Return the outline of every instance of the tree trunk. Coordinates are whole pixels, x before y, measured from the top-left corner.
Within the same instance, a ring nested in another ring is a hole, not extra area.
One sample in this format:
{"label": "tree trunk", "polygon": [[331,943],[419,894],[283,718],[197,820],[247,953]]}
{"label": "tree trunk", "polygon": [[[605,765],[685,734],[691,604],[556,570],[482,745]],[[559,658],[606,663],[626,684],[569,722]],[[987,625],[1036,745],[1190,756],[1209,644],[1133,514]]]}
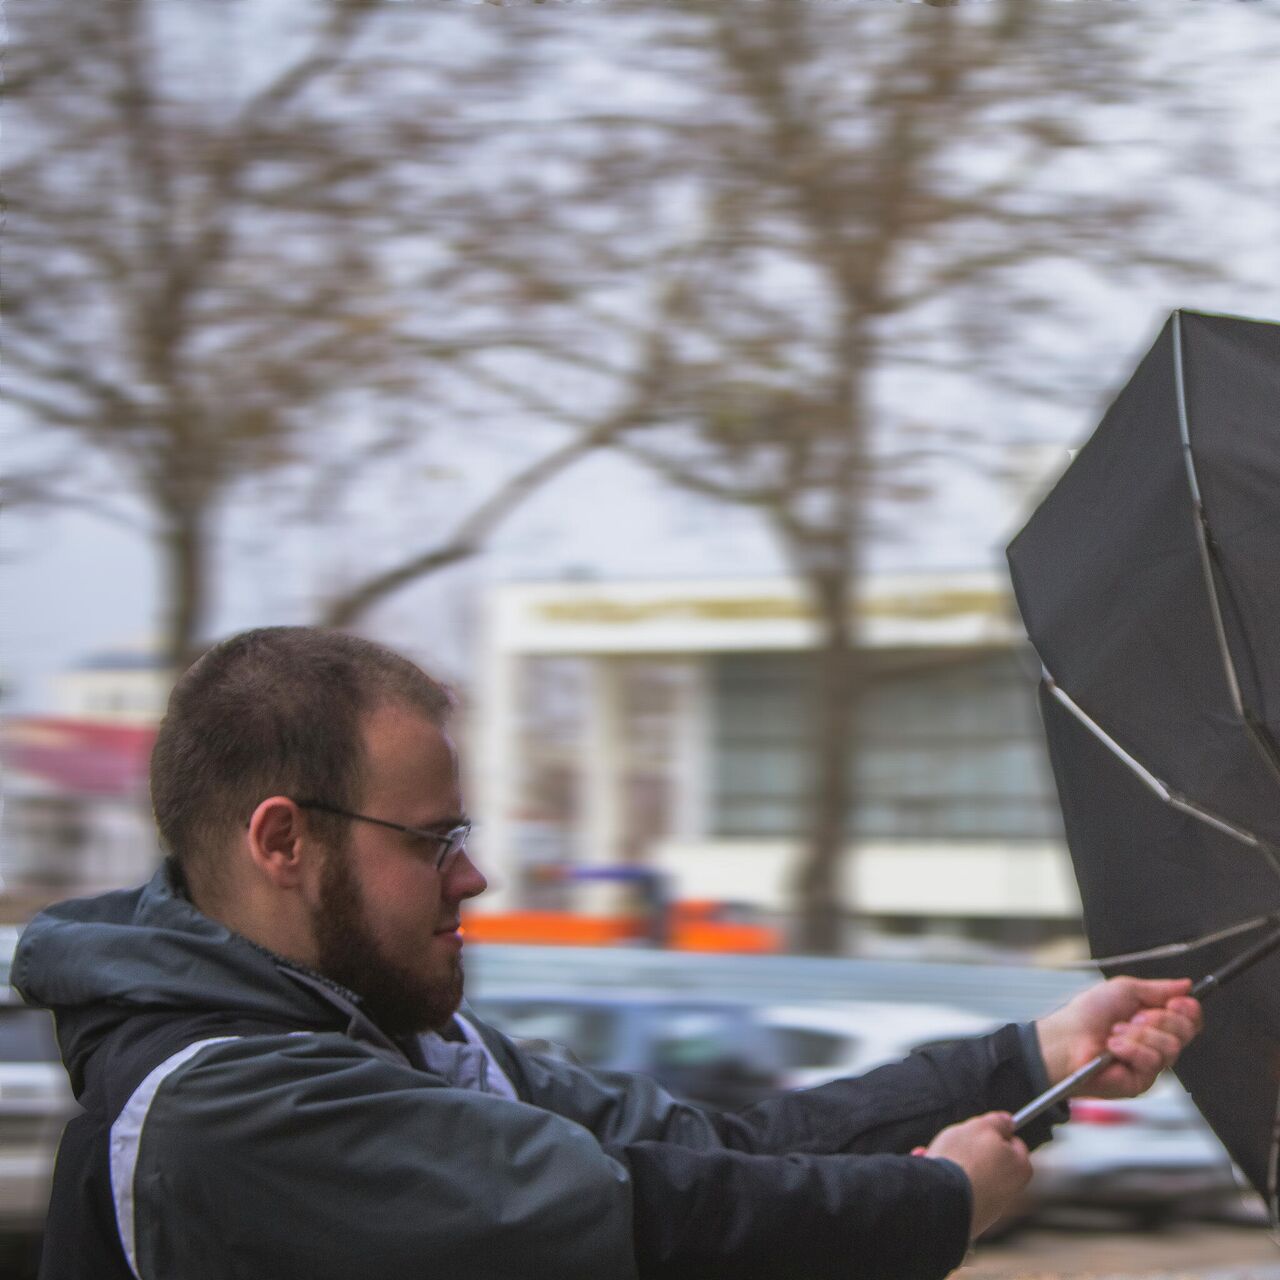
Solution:
{"label": "tree trunk", "polygon": [[821,636],[814,663],[809,772],[811,778],[809,843],[796,880],[800,948],[812,954],[840,954],[844,949],[847,916],[851,905],[843,892],[840,874],[848,837],[848,815],[855,799],[851,765],[855,721],[860,685],[852,612],[854,585],[850,574],[838,571],[811,573],[808,584],[817,606]]}
{"label": "tree trunk", "polygon": [[848,303],[840,330],[841,371],[832,389],[831,401],[836,427],[831,438],[839,442],[827,494],[831,504],[819,532],[810,532],[807,546],[793,542],[793,558],[810,590],[817,613],[819,637],[814,664],[809,771],[811,782],[809,843],[796,880],[801,948],[815,954],[841,954],[849,941],[848,923],[857,906],[843,892],[841,868],[851,831],[850,816],[855,806],[856,716],[862,687],[860,655],[857,650],[858,585],[865,523],[865,480],[868,414],[862,370],[870,366],[870,342],[864,319],[864,302],[848,282],[842,282]]}
{"label": "tree trunk", "polygon": [[167,666],[175,679],[197,658],[207,605],[207,522],[203,511],[178,502],[167,504],[161,538],[165,595],[162,637],[162,653]]}

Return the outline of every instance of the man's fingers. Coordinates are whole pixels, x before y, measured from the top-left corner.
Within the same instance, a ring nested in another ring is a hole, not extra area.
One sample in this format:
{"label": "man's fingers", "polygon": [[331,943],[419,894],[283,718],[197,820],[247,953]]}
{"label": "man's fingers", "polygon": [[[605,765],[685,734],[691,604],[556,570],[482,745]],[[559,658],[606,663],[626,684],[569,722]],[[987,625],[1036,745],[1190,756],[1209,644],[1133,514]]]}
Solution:
{"label": "man's fingers", "polygon": [[1117,1024],[1112,1030],[1112,1035],[1150,1045],[1159,1048],[1161,1052],[1168,1052],[1176,1056],[1183,1046],[1184,1040],[1175,1027],[1171,1029],[1160,1023],[1149,1023],[1135,1020],[1127,1023]]}
{"label": "man's fingers", "polygon": [[1174,1014],[1183,1018],[1190,1024],[1193,1036],[1203,1030],[1203,1010],[1199,1001],[1190,997],[1176,997],[1168,1003],[1167,1009]]}
{"label": "man's fingers", "polygon": [[1192,984],[1191,978],[1158,980],[1128,979],[1130,990],[1140,1005],[1152,1008],[1165,1006],[1176,997],[1185,997]]}
{"label": "man's fingers", "polygon": [[1161,1072],[1171,1066],[1181,1051],[1182,1043],[1176,1036],[1153,1027],[1130,1026],[1114,1034],[1108,1041],[1108,1048],[1133,1075],[1133,1083],[1139,1092],[1146,1089]]}
{"label": "man's fingers", "polygon": [[1130,1074],[1132,1081],[1130,1087],[1135,1092],[1143,1092],[1152,1082],[1163,1066],[1160,1056],[1156,1051],[1145,1046],[1117,1038],[1108,1044],[1108,1048],[1117,1060]]}
{"label": "man's fingers", "polygon": [[1181,1051],[1182,1043],[1177,1037],[1167,1032],[1151,1027],[1131,1027],[1113,1034],[1107,1045],[1116,1056],[1134,1066],[1151,1067],[1157,1071],[1171,1065]]}
{"label": "man's fingers", "polygon": [[993,1128],[1003,1139],[1010,1139],[1014,1137],[1015,1131],[1012,1116],[1006,1112],[993,1112],[986,1115]]}
{"label": "man's fingers", "polygon": [[1176,1037],[1181,1044],[1185,1045],[1200,1031],[1200,1022],[1185,1013],[1166,1008],[1157,1010],[1147,1009],[1138,1012],[1130,1022],[1135,1025],[1150,1027],[1166,1032]]}

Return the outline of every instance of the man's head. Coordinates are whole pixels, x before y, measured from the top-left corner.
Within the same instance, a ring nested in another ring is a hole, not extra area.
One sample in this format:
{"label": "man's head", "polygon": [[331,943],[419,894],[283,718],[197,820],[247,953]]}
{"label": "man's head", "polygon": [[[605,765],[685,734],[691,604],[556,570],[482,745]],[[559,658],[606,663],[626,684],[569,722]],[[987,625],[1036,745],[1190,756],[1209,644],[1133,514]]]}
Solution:
{"label": "man's head", "polygon": [[[392,828],[441,833],[463,821],[456,760],[444,727],[452,703],[447,692],[406,659],[352,635],[302,628],[267,628],[231,638],[202,657],[175,686],[152,756],[152,799],[161,840],[182,868],[197,906],[258,942],[315,968],[359,993],[386,1030],[401,1031],[439,1025],[454,1011],[461,994],[460,940],[456,931],[460,902],[484,890],[484,879],[463,853],[444,869],[436,866],[443,843]],[[335,809],[379,820],[374,822],[328,812]]]}

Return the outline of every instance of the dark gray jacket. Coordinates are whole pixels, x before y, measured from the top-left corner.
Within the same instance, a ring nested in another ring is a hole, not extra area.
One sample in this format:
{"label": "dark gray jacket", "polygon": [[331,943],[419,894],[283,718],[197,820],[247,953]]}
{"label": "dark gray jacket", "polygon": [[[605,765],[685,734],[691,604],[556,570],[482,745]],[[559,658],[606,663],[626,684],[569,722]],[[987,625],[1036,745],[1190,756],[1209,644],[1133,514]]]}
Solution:
{"label": "dark gray jacket", "polygon": [[631,1277],[860,1277],[866,1280],[931,1280],[959,1265],[966,1248],[971,1189],[957,1165],[901,1155],[954,1121],[991,1109],[1014,1109],[1034,1094],[1036,1081],[1017,1028],[728,1115],[680,1104],[646,1078],[590,1071],[521,1050],[493,1029],[459,1018],[454,1042],[434,1036],[400,1044],[368,1021],[352,994],[274,957],[197,912],[161,872],[145,888],[62,904],[40,915],[24,932],[14,964],[13,981],[29,1002],[55,1010],[63,1057],[85,1114],[70,1123],[60,1151],[46,1241],[48,1280],[138,1276],[140,1280],[417,1278],[441,1274],[567,1280],[627,1280]]}

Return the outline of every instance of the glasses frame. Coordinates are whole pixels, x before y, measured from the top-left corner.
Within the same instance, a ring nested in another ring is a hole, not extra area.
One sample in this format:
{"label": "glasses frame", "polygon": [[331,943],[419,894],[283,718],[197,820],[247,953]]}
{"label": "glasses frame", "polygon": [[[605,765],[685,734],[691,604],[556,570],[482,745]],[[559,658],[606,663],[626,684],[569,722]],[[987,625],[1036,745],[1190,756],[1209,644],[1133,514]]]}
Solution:
{"label": "glasses frame", "polygon": [[317,811],[385,827],[419,839],[436,841],[442,845],[441,851],[435,862],[435,869],[443,875],[465,850],[473,825],[470,821],[464,822],[445,832],[432,831],[401,824],[339,808],[325,803],[309,801],[294,801],[299,808]]}

